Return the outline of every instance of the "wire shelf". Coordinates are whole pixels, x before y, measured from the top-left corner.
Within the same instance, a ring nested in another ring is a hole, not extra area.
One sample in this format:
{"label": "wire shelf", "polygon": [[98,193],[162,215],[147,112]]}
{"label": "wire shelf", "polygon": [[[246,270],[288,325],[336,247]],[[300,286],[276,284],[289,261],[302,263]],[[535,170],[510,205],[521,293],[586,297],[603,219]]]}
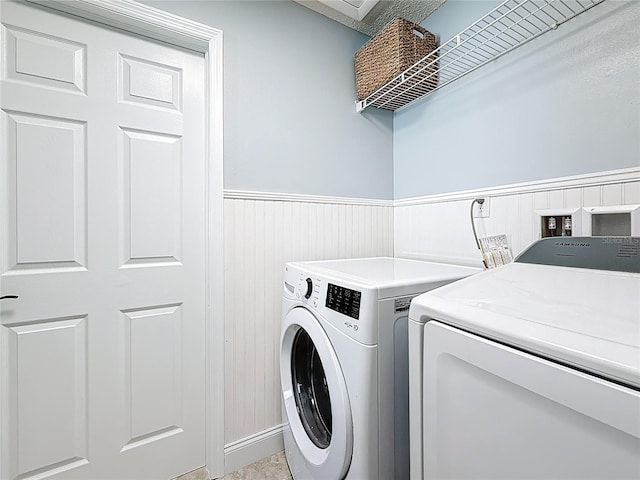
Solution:
{"label": "wire shelf", "polygon": [[[398,110],[430,94],[531,40],[553,29],[606,0],[506,0],[497,7],[394,78],[364,99],[356,102],[356,110],[360,112],[370,106],[391,110]],[[435,64],[437,69],[431,68]]]}

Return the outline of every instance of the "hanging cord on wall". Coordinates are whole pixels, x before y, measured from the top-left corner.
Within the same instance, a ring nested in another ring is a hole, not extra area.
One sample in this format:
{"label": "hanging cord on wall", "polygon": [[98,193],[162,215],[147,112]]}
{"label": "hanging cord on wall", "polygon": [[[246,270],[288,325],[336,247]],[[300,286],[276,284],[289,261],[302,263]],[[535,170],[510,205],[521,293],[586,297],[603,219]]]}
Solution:
{"label": "hanging cord on wall", "polygon": [[487,263],[485,259],[480,245],[475,226],[475,223],[473,213],[473,208],[475,203],[478,203],[478,205],[483,205],[484,201],[484,198],[477,198],[472,201],[470,209],[470,217],[472,229],[475,241],[477,246],[481,253],[482,261],[485,269],[488,268]]}

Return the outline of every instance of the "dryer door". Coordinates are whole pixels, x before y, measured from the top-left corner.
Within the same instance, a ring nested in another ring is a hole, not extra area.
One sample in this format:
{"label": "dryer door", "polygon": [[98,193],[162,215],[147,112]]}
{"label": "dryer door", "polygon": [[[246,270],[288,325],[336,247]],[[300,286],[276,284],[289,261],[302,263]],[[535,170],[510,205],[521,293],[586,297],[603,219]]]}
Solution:
{"label": "dryer door", "polygon": [[424,328],[424,396],[423,427],[424,479],[456,478],[531,479],[640,479],[640,392],[446,325],[436,321],[429,321]]}
{"label": "dryer door", "polygon": [[285,316],[281,341],[281,351],[280,368],[283,393],[283,405],[293,438],[308,470],[314,478],[343,478],[348,470],[351,460],[353,444],[353,432],[351,410],[345,381],[335,352],[327,336],[317,319],[305,308],[294,308]]}

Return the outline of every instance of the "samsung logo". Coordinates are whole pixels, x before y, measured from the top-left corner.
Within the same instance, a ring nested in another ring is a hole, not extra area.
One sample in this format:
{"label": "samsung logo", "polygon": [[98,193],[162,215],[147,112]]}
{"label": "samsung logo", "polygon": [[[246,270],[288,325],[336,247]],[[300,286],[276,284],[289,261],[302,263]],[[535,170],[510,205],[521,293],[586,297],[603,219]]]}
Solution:
{"label": "samsung logo", "polygon": [[556,246],[571,247],[590,247],[591,243],[580,243],[560,242],[556,242],[555,244]]}

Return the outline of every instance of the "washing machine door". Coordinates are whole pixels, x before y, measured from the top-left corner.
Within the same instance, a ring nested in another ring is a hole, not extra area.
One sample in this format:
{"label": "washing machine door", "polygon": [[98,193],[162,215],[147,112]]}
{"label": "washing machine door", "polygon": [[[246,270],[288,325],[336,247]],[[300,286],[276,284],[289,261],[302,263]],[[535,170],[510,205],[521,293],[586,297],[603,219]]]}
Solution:
{"label": "washing machine door", "polygon": [[350,465],[353,447],[353,429],[351,411],[346,385],[338,359],[329,339],[318,320],[307,309],[299,307],[290,311],[284,318],[281,342],[281,355],[280,366],[284,408],[293,438],[312,478],[323,478],[342,479],[346,474]]}

